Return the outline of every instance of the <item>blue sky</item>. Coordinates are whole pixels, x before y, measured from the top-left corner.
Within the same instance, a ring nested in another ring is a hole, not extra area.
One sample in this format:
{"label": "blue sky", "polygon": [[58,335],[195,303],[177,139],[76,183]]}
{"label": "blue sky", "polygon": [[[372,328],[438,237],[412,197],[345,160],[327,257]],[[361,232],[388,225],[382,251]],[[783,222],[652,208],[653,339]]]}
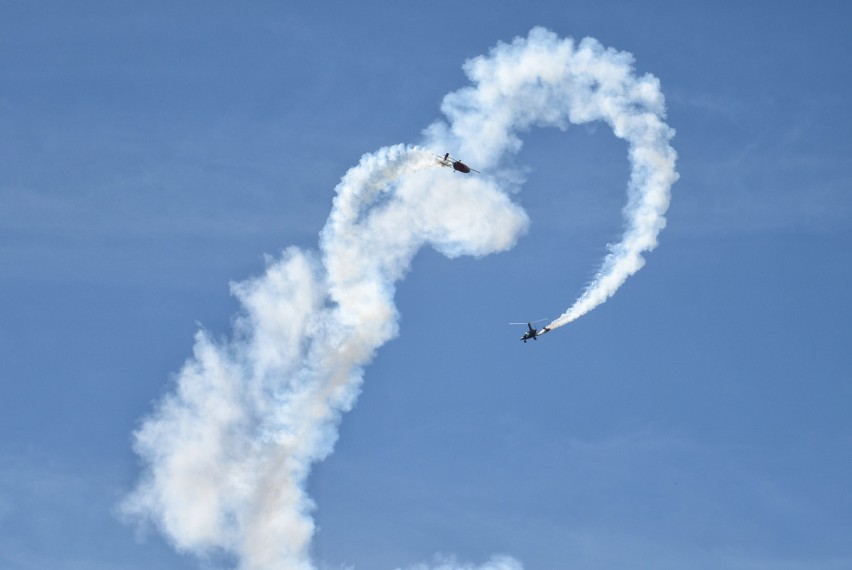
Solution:
{"label": "blue sky", "polygon": [[636,71],[660,78],[679,159],[667,226],[645,266],[604,305],[535,343],[524,345],[509,321],[556,317],[575,300],[620,232],[627,175],[626,147],[603,123],[528,132],[516,161],[529,169],[517,201],[531,217],[530,231],[507,253],[451,260],[425,248],[396,292],[401,332],[370,363],[357,405],[343,417],[335,452],[312,470],[307,489],[317,506],[313,558],[318,568],[408,568],[443,553],[479,565],[498,552],[513,556],[527,568],[847,568],[852,566],[852,493],[850,489],[852,338],[852,196],[849,8],[841,1],[788,7],[776,3],[576,2],[425,4],[360,3],[332,6],[255,3],[5,2],[0,5],[0,330],[0,568],[224,568],[236,562],[218,554],[201,559],[176,552],[160,534],[120,522],[115,508],[141,475],[131,436],[191,353],[198,326],[224,339],[238,307],[227,286],[263,272],[265,254],[276,256],[289,245],[315,250],[338,180],[364,154],[390,144],[419,142],[422,130],[439,118],[442,96],[467,84],[462,63],[541,24],[563,37],[590,37],[636,56]]}

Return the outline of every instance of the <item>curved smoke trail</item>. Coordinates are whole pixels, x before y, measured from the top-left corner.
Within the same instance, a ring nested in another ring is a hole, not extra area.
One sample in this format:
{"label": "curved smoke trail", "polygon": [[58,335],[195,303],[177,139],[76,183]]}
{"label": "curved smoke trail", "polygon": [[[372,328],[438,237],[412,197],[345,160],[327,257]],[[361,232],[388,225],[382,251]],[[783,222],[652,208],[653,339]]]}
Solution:
{"label": "curved smoke trail", "polygon": [[616,136],[628,142],[631,167],[627,205],[622,210],[627,226],[621,242],[609,246],[610,251],[595,277],[572,307],[546,327],[551,330],[575,320],[612,296],[625,280],[644,265],[642,254],[656,247],[657,236],[665,225],[664,215],[669,205],[671,185],[679,178],[675,170],[676,153],[669,143],[675,132],[664,123],[665,104],[658,79],[649,74],[638,77],[633,73],[631,54],[604,47],[593,38],[586,38],[577,45],[570,39],[561,40],[544,28],[536,28],[525,38],[516,39],[512,44],[500,44],[488,54],[466,62],[465,70],[476,85],[446,96],[442,109],[452,123],[449,127],[440,122],[426,131],[449,148],[462,148],[465,155],[488,169],[507,151],[516,152],[522,145],[515,133],[536,126],[552,126],[564,129],[568,123],[578,124],[604,120]]}
{"label": "curved smoke trail", "polygon": [[[317,253],[290,248],[260,276],[231,286],[242,307],[231,340],[217,342],[204,331],[197,333],[193,355],[176,377],[176,385],[135,433],[135,450],[148,466],[136,488],[123,502],[122,511],[133,518],[152,521],[178,549],[201,554],[212,551],[232,552],[243,569],[314,569],[309,553],[314,527],[311,500],[304,487],[312,465],[332,452],[341,415],[355,404],[363,379],[363,369],[380,346],[398,334],[398,315],[393,302],[395,286],[420,248],[429,244],[448,256],[483,255],[510,249],[529,224],[525,212],[510,200],[504,188],[516,178],[511,172],[479,176],[453,175],[436,165],[432,154],[420,148],[399,145],[368,154],[342,178]],[[641,253],[655,247],[673,180],[675,153],[667,143],[673,132],[663,123],[664,103],[656,78],[633,76],[631,55],[604,48],[592,38],[574,44],[538,27],[526,37],[495,47],[489,55],[469,60],[464,67],[474,85],[446,96],[442,108],[450,123],[437,122],[425,130],[426,148],[455,149],[487,173],[508,153],[522,146],[515,133],[532,127],[604,120],[629,143],[632,171],[625,214],[628,228],[621,243],[612,247],[598,276],[572,308],[549,327],[563,325],[602,302],[642,264]],[[519,570],[518,561],[497,556],[479,570]],[[448,561],[439,568],[457,568]]]}

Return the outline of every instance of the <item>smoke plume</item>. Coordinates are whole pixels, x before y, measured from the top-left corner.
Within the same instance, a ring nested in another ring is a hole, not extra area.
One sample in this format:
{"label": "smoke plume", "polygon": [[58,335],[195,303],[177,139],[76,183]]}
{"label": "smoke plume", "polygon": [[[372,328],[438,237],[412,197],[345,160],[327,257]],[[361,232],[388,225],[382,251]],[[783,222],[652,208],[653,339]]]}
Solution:
{"label": "smoke plume", "polygon": [[[633,75],[631,55],[606,48],[588,37],[577,44],[538,27],[525,38],[518,38],[464,64],[472,85],[446,96],[441,107],[447,118],[426,128],[422,146],[391,146],[366,155],[341,180],[317,252],[289,248],[259,276],[231,286],[241,306],[231,338],[218,341],[202,330],[196,336],[193,354],[176,376],[174,386],[135,432],[135,450],[146,466],[137,486],[122,504],[122,511],[133,519],[152,522],[180,550],[194,553],[227,552],[235,556],[243,570],[314,569],[309,550],[314,530],[312,502],[305,489],[311,466],[333,451],[342,414],[353,407],[363,383],[363,371],[379,347],[398,334],[398,315],[394,303],[395,284],[405,275],[416,252],[427,244],[450,257],[463,255],[482,256],[510,249],[529,226],[525,212],[511,201],[506,189],[517,181],[517,174],[497,167],[505,156],[521,148],[517,133],[539,125],[566,128],[569,124],[603,120],[628,143],[632,171],[625,210],[626,230],[621,242],[613,246],[594,280],[570,310],[549,326],[562,326],[606,300],[643,262],[641,254],[655,247],[674,180],[674,152],[668,143],[674,132],[663,123],[664,103],[656,77]],[[457,153],[484,174],[460,175],[440,167],[428,149]],[[518,570],[519,562],[499,556],[480,568]],[[440,569],[460,567],[444,561]]]}

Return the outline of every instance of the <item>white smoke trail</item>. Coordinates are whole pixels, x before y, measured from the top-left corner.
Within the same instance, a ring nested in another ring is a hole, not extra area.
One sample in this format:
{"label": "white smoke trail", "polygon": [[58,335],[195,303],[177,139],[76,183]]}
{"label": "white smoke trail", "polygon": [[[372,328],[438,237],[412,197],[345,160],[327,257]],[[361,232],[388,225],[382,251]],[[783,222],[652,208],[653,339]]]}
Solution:
{"label": "white smoke trail", "polygon": [[[510,249],[529,223],[526,214],[510,200],[504,188],[517,177],[511,173],[463,177],[437,166],[432,154],[417,147],[393,146],[366,156],[342,178],[317,254],[290,248],[259,277],[231,286],[242,307],[231,339],[217,342],[204,331],[198,332],[193,355],[175,378],[176,385],[135,433],[135,450],[147,465],[139,485],[122,503],[122,511],[133,518],[151,521],[181,550],[199,554],[222,551],[235,555],[242,570],[314,569],[309,553],[314,526],[305,484],[312,465],[332,452],[341,415],[355,404],[362,383],[363,369],[379,347],[398,333],[398,315],[393,302],[395,283],[404,276],[415,253],[427,243],[448,256],[483,255]],[[633,76],[629,54],[604,49],[594,39],[575,44],[537,27],[524,39],[497,46],[489,55],[469,61],[464,68],[475,85],[447,96],[442,106],[450,124],[436,122],[425,131],[428,148],[455,150],[484,172],[493,171],[503,153],[521,148],[515,132],[534,126],[605,120],[618,136],[628,140],[633,167],[627,208],[628,228],[622,243],[612,249],[597,279],[570,311],[551,326],[559,326],[606,299],[641,263],[640,253],[654,246],[668,199],[668,187],[674,180],[674,153],[667,143],[673,132],[662,123],[663,101],[656,78]],[[505,556],[486,563],[481,570],[518,570],[521,564]],[[442,561],[441,570],[460,565]]]}
{"label": "white smoke trail", "polygon": [[622,212],[627,226],[621,242],[608,247],[610,251],[593,280],[572,307],[545,328],[552,329],[569,323],[605,301],[634,273],[645,263],[641,254],[657,246],[657,236],[665,225],[664,215],[669,205],[671,185],[679,178],[674,168],[676,153],[669,143],[675,132],[664,123],[665,105],[658,79],[648,74],[638,77],[633,72],[631,54],[604,47],[593,38],[586,38],[577,45],[570,39],[561,40],[554,34],[542,28],[534,28],[527,38],[518,38],[511,44],[499,44],[490,54],[467,61],[464,69],[476,85],[446,96],[442,109],[452,124],[436,123],[426,131],[439,148],[461,148],[466,156],[487,168],[495,163],[507,151],[516,152],[522,145],[515,133],[536,126],[553,126],[564,129],[568,123],[579,124],[601,120],[610,125],[615,135],[628,142],[631,167],[627,204]]}
{"label": "white smoke trail", "polygon": [[[204,332],[198,333],[194,355],[177,376],[177,386],[136,433],[136,451],[150,465],[141,483],[123,504],[124,513],[153,520],[179,549],[200,553],[220,549],[236,554],[243,569],[312,568],[308,552],[314,528],[310,515],[312,505],[303,488],[311,465],[332,451],[340,414],[351,407],[360,389],[363,367],[377,348],[397,334],[397,315],[392,301],[394,282],[403,276],[417,250],[427,241],[450,255],[481,255],[510,248],[527,224],[526,214],[495,187],[480,179],[457,177],[437,167],[431,153],[398,145],[366,156],[342,178],[327,226],[322,233],[320,258],[291,248],[260,277],[231,287],[243,307],[231,342],[216,344]],[[495,223],[483,224],[480,214]]]}

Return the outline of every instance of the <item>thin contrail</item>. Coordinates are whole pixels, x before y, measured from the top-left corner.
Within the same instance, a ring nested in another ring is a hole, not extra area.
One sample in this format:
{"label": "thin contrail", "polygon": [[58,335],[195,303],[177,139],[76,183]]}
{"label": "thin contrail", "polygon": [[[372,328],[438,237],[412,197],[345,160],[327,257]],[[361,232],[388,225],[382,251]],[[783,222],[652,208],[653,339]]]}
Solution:
{"label": "thin contrail", "polygon": [[[502,157],[521,148],[516,133],[537,126],[558,126],[601,120],[611,125],[616,135],[629,141],[632,173],[628,189],[627,228],[623,241],[612,248],[596,279],[573,307],[549,327],[562,326],[605,300],[642,262],[641,253],[652,248],[663,225],[670,184],[676,179],[670,129],[663,123],[664,103],[656,78],[634,76],[631,55],[604,48],[592,38],[575,43],[540,28],[464,64],[473,85],[446,96],[442,108],[449,122],[438,121],[426,129],[422,146],[391,146],[366,155],[341,180],[317,252],[290,248],[260,276],[231,286],[241,306],[231,339],[217,341],[204,331],[197,333],[193,355],[175,377],[175,385],[135,433],[135,450],[146,466],[138,485],[122,504],[122,512],[134,519],[152,522],[180,550],[199,554],[222,552],[235,556],[242,570],[314,569],[309,550],[315,529],[306,483],[312,465],[333,451],[342,414],[354,405],[363,383],[363,370],[379,347],[398,334],[398,316],[394,301],[395,284],[404,276],[418,250],[428,244],[449,257],[465,255],[481,256],[510,249],[529,226],[526,213],[511,201],[508,189],[518,181],[517,173],[497,168]],[[455,174],[437,165],[434,156],[427,150],[454,150],[485,174]],[[495,557],[479,570],[520,570],[521,564],[510,557]],[[432,565],[443,570],[463,567],[451,560]]]}

